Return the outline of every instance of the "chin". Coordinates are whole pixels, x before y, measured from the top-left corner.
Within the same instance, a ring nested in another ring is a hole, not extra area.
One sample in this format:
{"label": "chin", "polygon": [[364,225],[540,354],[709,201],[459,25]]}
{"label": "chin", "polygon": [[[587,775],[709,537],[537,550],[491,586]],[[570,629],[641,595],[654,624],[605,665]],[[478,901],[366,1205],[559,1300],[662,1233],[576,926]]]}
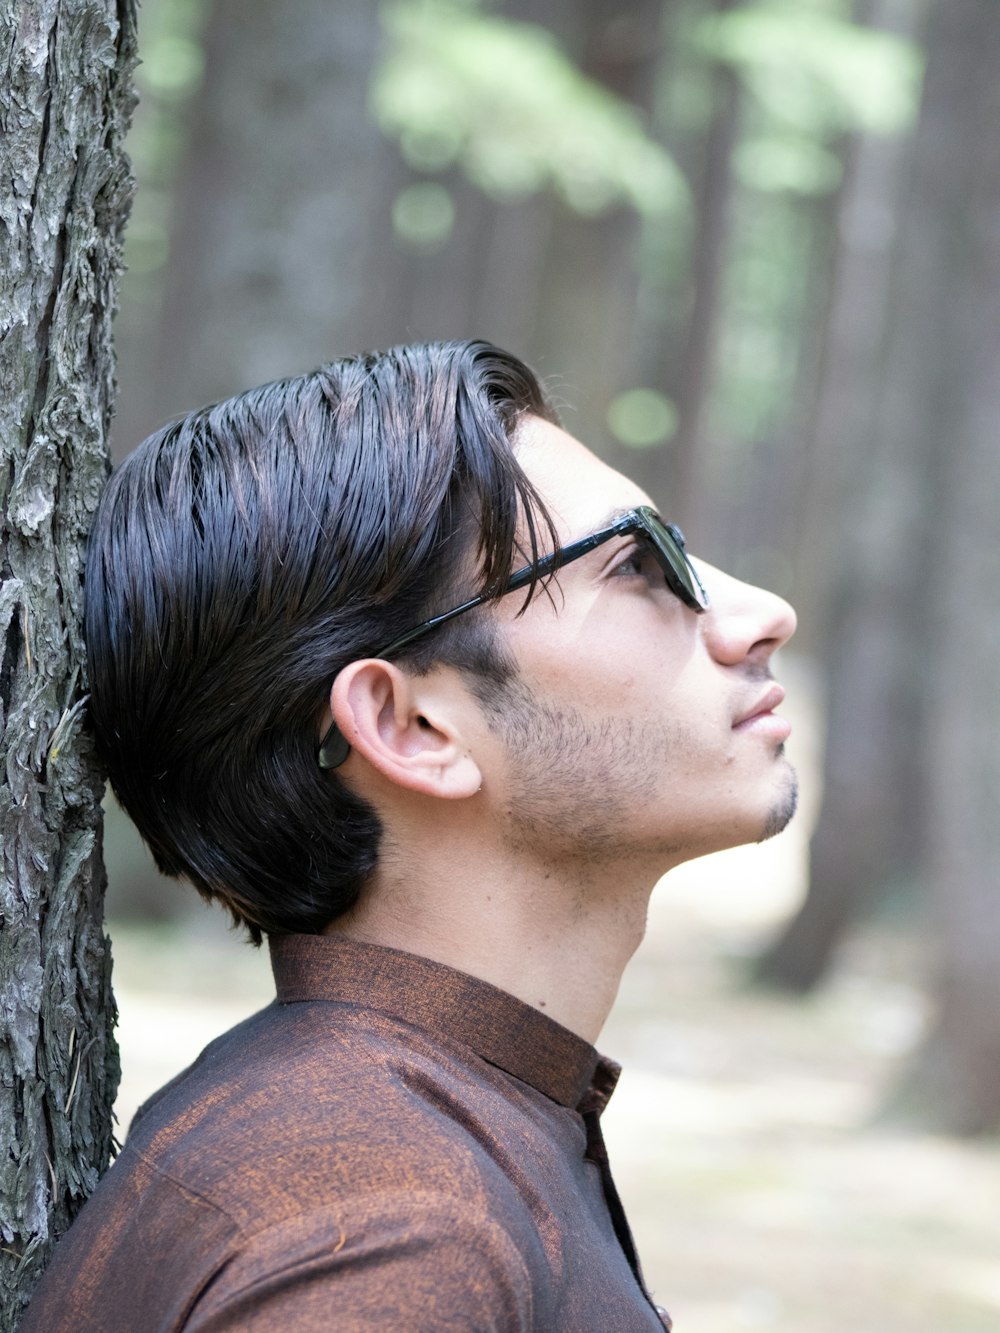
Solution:
{"label": "chin", "polygon": [[796,771],[789,766],[786,787],[768,813],[761,831],[756,839],[756,843],[762,843],[782,832],[794,816],[798,801],[798,785]]}

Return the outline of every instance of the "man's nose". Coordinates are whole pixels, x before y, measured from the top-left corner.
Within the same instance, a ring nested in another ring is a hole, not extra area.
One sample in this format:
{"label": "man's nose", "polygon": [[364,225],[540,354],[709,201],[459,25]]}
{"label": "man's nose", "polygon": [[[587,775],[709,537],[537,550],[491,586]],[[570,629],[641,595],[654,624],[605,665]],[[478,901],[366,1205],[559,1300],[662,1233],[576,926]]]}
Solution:
{"label": "man's nose", "polygon": [[763,663],[792,636],[796,627],[796,615],[791,605],[778,595],[739,580],[699,561],[698,569],[710,598],[710,608],[702,618],[705,637],[714,658],[721,663],[734,665],[746,661]]}

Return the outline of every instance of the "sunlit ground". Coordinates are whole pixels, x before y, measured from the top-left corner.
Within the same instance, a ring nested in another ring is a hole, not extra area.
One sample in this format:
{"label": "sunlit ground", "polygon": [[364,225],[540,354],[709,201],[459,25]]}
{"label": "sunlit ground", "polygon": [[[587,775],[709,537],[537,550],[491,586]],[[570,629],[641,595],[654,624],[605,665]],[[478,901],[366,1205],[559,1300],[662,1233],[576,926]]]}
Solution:
{"label": "sunlit ground", "polygon": [[[612,1161],[651,1288],[673,1314],[678,1333],[847,1333],[996,1333],[1000,1326],[1000,1142],[968,1144],[873,1124],[883,1096],[921,1032],[925,1006],[913,980],[921,968],[915,943],[883,928],[849,947],[834,978],[817,997],[797,1003],[752,991],[743,984],[744,964],[797,902],[806,840],[816,793],[816,758],[808,675],[791,660],[783,664],[796,736],[788,749],[803,775],[804,809],[787,834],[767,845],[707,858],[669,876],[654,897],[647,940],[626,974],[618,1004],[599,1044],[626,1067],[604,1122]],[[197,913],[185,926],[161,930],[113,927],[124,1076],[117,1111],[122,1133],[136,1106],[217,1034],[271,998],[266,955],[243,946],[213,915]]]}

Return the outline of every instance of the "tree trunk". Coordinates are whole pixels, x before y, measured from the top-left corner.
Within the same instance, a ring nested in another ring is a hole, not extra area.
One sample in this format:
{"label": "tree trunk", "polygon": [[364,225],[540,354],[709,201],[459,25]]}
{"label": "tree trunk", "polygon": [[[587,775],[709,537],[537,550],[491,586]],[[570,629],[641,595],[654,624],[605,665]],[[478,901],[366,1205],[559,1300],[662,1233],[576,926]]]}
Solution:
{"label": "tree trunk", "polygon": [[[808,893],[799,911],[757,965],[759,980],[801,993],[822,980],[844,935],[861,910],[894,884],[912,881],[919,853],[913,827],[919,824],[919,720],[908,629],[920,591],[914,579],[908,516],[924,504],[917,440],[906,428],[893,429],[892,393],[881,426],[878,417],[889,309],[889,253],[896,229],[901,178],[908,157],[903,141],[859,136],[849,148],[838,210],[838,245],[819,382],[807,446],[808,458],[799,507],[802,516],[796,558],[796,596],[809,611],[816,654],[827,666],[829,682],[823,806],[810,848]],[[901,32],[913,23],[912,7],[897,0],[875,0],[865,17],[875,26]]]}
{"label": "tree trunk", "polygon": [[[672,512],[691,532],[704,532],[705,510],[702,482],[707,462],[704,434],[704,415],[711,394],[722,310],[722,297],[728,251],[733,184],[732,159],[739,132],[741,91],[734,70],[719,64],[712,75],[712,115],[706,135],[695,190],[697,220],[692,259],[693,298],[677,385],[678,427],[665,461],[670,465],[667,477]],[[714,0],[713,9],[721,14],[733,8],[734,0]]]}
{"label": "tree trunk", "polygon": [[0,1025],[0,1327],[13,1328],[54,1241],[66,1228],[109,1160],[112,1144],[111,1110],[118,1074],[108,942],[103,934],[99,803],[103,784],[82,719],[81,565],[83,540],[107,471],[106,441],[114,390],[111,326],[131,184],[122,142],[132,108],[130,74],[134,62],[135,16],[130,0],[2,0],[4,136],[0,137],[5,294],[0,352],[3,527],[0,578],[2,759],[0,794],[0,963],[3,979]]}
{"label": "tree trunk", "polygon": [[401,189],[427,178],[406,166],[398,146],[380,133],[369,111],[369,89],[381,42],[378,6],[299,0],[213,0],[205,31],[206,71],[190,114],[185,156],[178,178],[162,311],[150,310],[136,340],[147,350],[131,360],[131,375],[122,390],[122,414],[129,448],[165,416],[199,403],[337,355],[408,340],[489,336],[530,356],[540,269],[548,238],[550,200],[499,205],[453,169],[443,180],[455,205],[454,227],[441,249],[409,249],[394,233],[391,210]]}
{"label": "tree trunk", "polygon": [[1000,61],[1000,9],[994,0],[934,0],[928,35],[928,65],[903,263],[911,300],[898,332],[908,352],[910,415],[929,456],[929,503],[911,556],[920,574],[929,617],[914,666],[921,671],[924,714],[923,763],[928,788],[923,841],[925,876],[933,907],[938,957],[937,1022],[900,1095],[923,1122],[947,1131],[971,1133],[1000,1129],[1000,756],[1000,619],[997,608],[1000,568],[996,497],[1000,494],[1000,159],[1000,86],[995,75]]}
{"label": "tree trunk", "polygon": [[392,243],[389,206],[398,183],[385,166],[397,156],[373,123],[367,108],[369,77],[380,38],[378,6],[321,0],[214,0],[205,33],[205,73],[193,109],[187,155],[177,183],[157,364],[146,390],[145,411],[129,410],[141,434],[153,429],[163,417],[371,344],[385,308],[395,309],[388,256]]}
{"label": "tree trunk", "polygon": [[[606,413],[615,394],[633,386],[638,360],[636,342],[640,218],[622,205],[596,217],[582,216],[554,199],[549,205],[548,247],[540,267],[534,355],[544,373],[554,374],[571,407],[566,427],[586,441],[596,444],[607,437]],[[547,22],[583,73],[651,120],[660,58],[664,0],[622,0],[611,7],[603,0],[577,0],[573,6],[548,3]],[[522,1],[507,9],[534,9]]]}

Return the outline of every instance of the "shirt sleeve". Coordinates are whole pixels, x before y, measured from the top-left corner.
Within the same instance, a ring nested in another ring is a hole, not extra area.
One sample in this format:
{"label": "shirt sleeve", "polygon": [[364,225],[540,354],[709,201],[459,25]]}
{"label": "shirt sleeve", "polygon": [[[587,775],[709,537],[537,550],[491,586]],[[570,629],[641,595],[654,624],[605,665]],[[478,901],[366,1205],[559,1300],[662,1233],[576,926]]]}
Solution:
{"label": "shirt sleeve", "polygon": [[199,1295],[183,1327],[191,1333],[318,1333],[417,1328],[423,1333],[439,1330],[474,1330],[478,1333],[521,1333],[536,1328],[537,1296],[528,1262],[504,1225],[459,1200],[428,1199],[410,1191],[393,1199],[381,1198],[376,1209],[365,1199],[354,1205],[349,1201],[268,1227],[248,1238]]}

